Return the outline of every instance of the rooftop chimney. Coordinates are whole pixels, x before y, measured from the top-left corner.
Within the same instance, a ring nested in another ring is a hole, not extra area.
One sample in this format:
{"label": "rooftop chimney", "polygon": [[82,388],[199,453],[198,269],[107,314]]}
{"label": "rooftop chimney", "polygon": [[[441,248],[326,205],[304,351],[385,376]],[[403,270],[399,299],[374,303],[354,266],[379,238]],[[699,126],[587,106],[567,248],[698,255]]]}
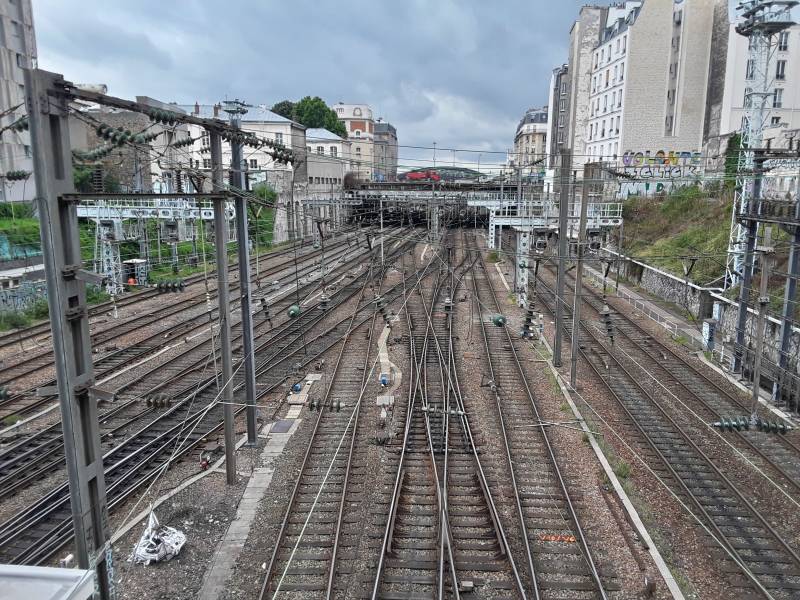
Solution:
{"label": "rooftop chimney", "polygon": [[219,111],[221,107],[221,105],[217,103],[218,104],[214,104],[213,109],[213,114],[214,118],[217,118],[219,115]]}
{"label": "rooftop chimney", "polygon": [[194,113],[195,115],[199,115],[200,111],[200,107],[198,102],[196,100],[194,107]]}

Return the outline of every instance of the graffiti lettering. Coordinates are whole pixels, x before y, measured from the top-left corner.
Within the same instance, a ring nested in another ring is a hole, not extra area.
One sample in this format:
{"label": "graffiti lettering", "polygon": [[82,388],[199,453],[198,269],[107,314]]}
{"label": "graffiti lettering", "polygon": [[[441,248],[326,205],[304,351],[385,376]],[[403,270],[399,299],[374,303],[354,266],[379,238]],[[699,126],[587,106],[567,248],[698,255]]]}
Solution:
{"label": "graffiti lettering", "polygon": [[688,166],[686,165],[699,166],[701,163],[701,153],[684,151],[682,152],[660,150],[655,152],[648,151],[642,152],[627,151],[623,154],[622,159],[623,166],[628,167],[637,167],[661,165],[678,166]]}

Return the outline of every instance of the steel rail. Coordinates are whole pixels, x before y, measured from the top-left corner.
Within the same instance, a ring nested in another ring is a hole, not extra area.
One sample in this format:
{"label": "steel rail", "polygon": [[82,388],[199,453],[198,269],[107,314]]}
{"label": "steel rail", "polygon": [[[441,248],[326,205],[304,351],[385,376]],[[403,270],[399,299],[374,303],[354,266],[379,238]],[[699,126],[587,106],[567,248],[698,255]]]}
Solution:
{"label": "steel rail", "polygon": [[[672,417],[652,395],[607,347],[597,334],[587,327],[582,319],[583,331],[613,361],[620,372],[625,374],[632,386],[648,399],[653,407],[685,442],[705,463],[731,492],[747,509],[789,556],[800,572],[800,557],[795,551],[775,530],[762,513],[752,505],[742,493],[704,452],[694,440],[676,423]],[[639,422],[587,354],[587,350],[582,347],[579,351],[591,368],[604,383],[609,392],[654,453],[666,467],[672,477],[702,516],[707,526],[714,530],[716,541],[723,546],[743,573],[766,598],[773,598],[770,593],[747,565],[747,561],[708,512],[682,476],[678,474],[672,463],[658,447],[650,433]],[[552,288],[540,281],[548,294],[554,296]]]}
{"label": "steel rail", "polygon": [[[583,554],[598,592],[602,598],[607,599],[607,595],[585,535],[559,466],[553,449],[544,427],[539,429],[550,459],[550,463],[556,476],[561,490]],[[503,412],[497,387],[494,391],[498,411],[501,417],[501,426],[503,433],[503,438],[512,478],[519,517],[525,532],[526,548],[535,599],[541,598],[537,573],[534,567],[518,490],[507,432],[507,426],[502,416]],[[503,328],[515,369],[521,381],[537,422],[542,422],[537,405],[513,344],[508,328],[504,326]],[[486,353],[489,365],[492,381],[496,381],[494,363],[492,358],[493,352],[489,347],[485,321],[480,319]],[[483,260],[482,255],[479,261],[486,275],[486,283],[496,310],[501,308]],[[473,287],[480,315],[481,309],[477,280],[473,277]]]}

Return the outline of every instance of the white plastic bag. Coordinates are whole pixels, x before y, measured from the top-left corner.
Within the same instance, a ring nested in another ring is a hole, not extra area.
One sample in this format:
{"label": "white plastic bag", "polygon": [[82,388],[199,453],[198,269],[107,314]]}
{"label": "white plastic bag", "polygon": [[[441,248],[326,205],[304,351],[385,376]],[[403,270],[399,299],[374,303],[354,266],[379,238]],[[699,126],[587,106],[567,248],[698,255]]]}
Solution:
{"label": "white plastic bag", "polygon": [[147,526],[141,538],[134,548],[132,559],[134,563],[148,565],[152,562],[159,562],[171,559],[178,555],[186,541],[186,536],[179,530],[166,526],[161,527],[154,512],[150,512]]}

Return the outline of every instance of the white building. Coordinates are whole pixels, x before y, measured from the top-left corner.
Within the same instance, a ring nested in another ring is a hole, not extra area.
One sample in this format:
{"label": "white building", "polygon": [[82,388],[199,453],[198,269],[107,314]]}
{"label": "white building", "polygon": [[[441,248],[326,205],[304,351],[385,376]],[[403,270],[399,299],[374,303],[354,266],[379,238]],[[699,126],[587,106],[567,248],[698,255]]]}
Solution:
{"label": "white building", "polygon": [[[33,66],[36,60],[36,45],[31,4],[31,0],[17,0],[10,2],[0,2],[0,114],[9,111],[7,115],[0,117],[0,129],[3,129],[25,114],[24,78],[22,69]],[[0,177],[11,171],[26,171],[32,173],[33,165],[29,131],[18,132],[9,129],[0,134]],[[0,201],[31,201],[35,196],[35,182],[32,175],[23,181],[6,181],[4,177],[0,182]]]}
{"label": "white building", "polygon": [[332,107],[338,117],[345,125],[349,140],[352,145],[352,158],[356,167],[354,171],[360,179],[369,180],[375,179],[374,150],[375,122],[373,116],[373,112],[367,104],[347,104],[340,102]]}
{"label": "white building", "polygon": [[592,58],[591,69],[590,118],[587,125],[584,153],[590,161],[612,162],[623,168],[635,171],[638,182],[621,184],[620,194],[661,192],[675,184],[685,185],[701,174],[702,166],[700,158],[704,139],[718,131],[722,101],[728,21],[726,0],[640,0],[609,7],[605,27]]}
{"label": "white building", "polygon": [[[768,70],[769,79],[768,86],[772,94],[766,105],[769,112],[766,119],[765,139],[782,137],[783,131],[800,129],[800,25],[796,25],[776,36],[774,52]],[[730,24],[726,68],[725,87],[720,129],[722,134],[733,133],[741,128],[746,103],[754,85],[752,78],[752,70],[748,62],[748,38],[735,33],[735,24]]]}
{"label": "white building", "polygon": [[548,119],[548,106],[540,108],[531,108],[527,110],[517,127],[514,142],[514,148],[509,161],[512,167],[530,167],[533,163],[537,163],[537,172],[543,170],[545,166],[543,160],[547,153]]}
{"label": "white building", "polygon": [[619,154],[625,88],[628,41],[631,26],[635,21],[642,4],[638,2],[626,2],[624,6],[609,8],[604,32],[600,43],[595,49],[592,56],[589,104],[589,113],[590,117],[585,134],[585,153],[591,162],[615,159]]}
{"label": "white building", "polygon": [[[241,129],[263,139],[267,139],[283,145],[292,150],[301,157],[294,166],[294,183],[303,183],[307,182],[307,165],[304,159],[306,147],[305,127],[284,117],[272,112],[264,104],[248,108],[248,112],[241,116]],[[243,153],[247,178],[251,186],[260,182],[267,182],[277,189],[285,187],[292,178],[293,165],[276,162],[268,153],[269,147],[255,149],[246,146]],[[210,172],[211,162],[209,148],[209,138],[204,129],[198,126],[190,125],[190,136],[196,140],[193,145],[188,147],[184,157],[192,168]],[[228,122],[229,116],[220,105],[195,105],[179,106],[184,111],[202,118],[218,118]],[[222,141],[222,165],[230,165],[231,157],[231,148],[228,142]]]}
{"label": "white building", "polygon": [[314,128],[305,130],[306,140],[306,151],[308,162],[308,190],[310,194],[329,193],[339,194],[345,175],[356,168],[352,161],[351,154],[351,142],[323,128]]}

